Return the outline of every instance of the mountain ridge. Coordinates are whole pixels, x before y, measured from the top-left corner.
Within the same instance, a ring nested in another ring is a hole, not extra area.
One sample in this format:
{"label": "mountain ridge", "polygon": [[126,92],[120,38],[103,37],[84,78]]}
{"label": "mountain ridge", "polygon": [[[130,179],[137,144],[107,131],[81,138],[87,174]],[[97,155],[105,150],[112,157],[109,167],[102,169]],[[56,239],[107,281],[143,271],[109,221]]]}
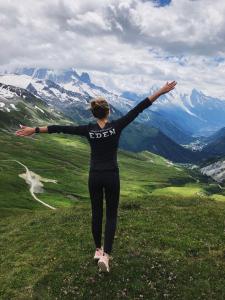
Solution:
{"label": "mountain ridge", "polygon": [[[52,105],[60,109],[71,116],[77,118],[82,122],[82,115],[88,117],[84,110],[88,110],[91,98],[98,96],[104,96],[114,109],[122,113],[126,113],[128,111],[135,105],[134,101],[126,99],[92,83],[89,74],[84,71],[80,76],[74,68],[62,71],[55,71],[51,69],[41,68],[43,69],[27,68],[16,69],[15,74],[8,73],[0,76],[0,82],[3,82],[7,84],[12,84],[26,89],[45,100]],[[192,139],[189,132],[177,124],[174,120],[170,120],[159,113],[154,111],[154,107],[145,111],[137,118],[141,122],[146,122],[146,126],[152,126],[157,128],[170,137],[174,141],[178,143],[183,144],[190,142]],[[75,113],[79,110],[79,114]]]}
{"label": "mountain ridge", "polygon": [[[203,92],[193,88],[190,94],[181,92],[179,87],[176,87],[171,93],[162,96],[154,104],[153,111],[157,111],[161,115],[167,119],[171,121],[175,121],[178,126],[183,130],[194,136],[199,136],[203,135],[208,136],[214,133],[218,130],[225,126],[224,116],[225,114],[225,103],[224,99],[216,98],[205,95]],[[148,93],[139,95],[134,93],[125,92],[121,94],[125,96],[136,103],[142,98],[149,94],[155,93],[153,92],[160,87],[154,85]]]}
{"label": "mountain ridge", "polygon": [[[147,127],[136,120],[126,128],[122,134],[120,141],[120,147],[123,149],[138,152],[136,151],[148,150],[154,153],[159,153],[169,159],[179,162],[189,162],[196,161],[198,158],[197,154],[189,150],[183,148],[158,130],[151,127]],[[46,122],[52,121],[51,112],[46,113],[42,106],[40,108],[32,103],[34,107],[28,107],[25,102],[23,97],[20,97],[19,102],[20,107],[15,106],[14,111],[0,111],[2,122],[6,122],[7,126],[1,126],[6,127],[13,123],[14,127],[22,123],[28,125],[37,124],[37,119],[39,119],[47,113],[47,117],[42,119]],[[12,91],[16,90],[19,96],[26,92],[34,98],[34,100],[40,101],[31,93],[26,91],[26,90],[8,85],[1,84],[1,92],[12,90]],[[46,107],[54,112],[55,108],[48,105],[45,101],[41,100]],[[87,114],[85,124],[91,115],[90,111],[84,110]],[[60,118],[56,118],[57,122],[61,121],[66,118],[61,111],[61,115],[62,120]],[[112,113],[113,116],[118,114],[122,115],[122,113],[115,110],[115,114]],[[13,98],[7,99],[7,96],[4,101],[12,102]],[[75,115],[72,115],[70,119],[74,120]],[[38,109],[39,115],[37,118],[37,110]],[[80,112],[76,110],[77,116]],[[29,116],[26,119],[25,116]],[[32,116],[34,119],[32,122]]]}

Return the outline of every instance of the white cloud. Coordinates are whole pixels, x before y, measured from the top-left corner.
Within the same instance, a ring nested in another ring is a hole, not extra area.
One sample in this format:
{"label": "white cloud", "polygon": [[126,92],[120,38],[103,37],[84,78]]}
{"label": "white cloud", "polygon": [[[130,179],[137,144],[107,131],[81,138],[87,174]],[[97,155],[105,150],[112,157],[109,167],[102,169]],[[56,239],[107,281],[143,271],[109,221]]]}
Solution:
{"label": "white cloud", "polygon": [[96,82],[118,91],[127,90],[145,92],[154,83],[161,83],[175,78],[184,89],[195,87],[202,90],[209,94],[223,97],[225,90],[223,81],[225,62],[219,57],[225,57],[225,2],[220,0],[173,0],[169,6],[157,7],[150,1],[126,0],[57,0],[42,0],[36,1],[30,0],[6,1],[0,0],[0,21],[1,31],[0,64],[2,69],[23,66],[62,68],[74,67],[78,69],[88,71]]}

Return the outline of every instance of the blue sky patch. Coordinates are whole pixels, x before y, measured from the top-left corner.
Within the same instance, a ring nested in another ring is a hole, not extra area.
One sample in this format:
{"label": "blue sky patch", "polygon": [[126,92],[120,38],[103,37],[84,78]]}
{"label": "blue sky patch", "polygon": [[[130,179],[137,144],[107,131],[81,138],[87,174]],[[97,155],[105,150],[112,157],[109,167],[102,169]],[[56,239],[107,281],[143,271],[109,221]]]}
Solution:
{"label": "blue sky patch", "polygon": [[171,0],[151,0],[154,2],[159,6],[164,6],[168,5],[173,1]]}

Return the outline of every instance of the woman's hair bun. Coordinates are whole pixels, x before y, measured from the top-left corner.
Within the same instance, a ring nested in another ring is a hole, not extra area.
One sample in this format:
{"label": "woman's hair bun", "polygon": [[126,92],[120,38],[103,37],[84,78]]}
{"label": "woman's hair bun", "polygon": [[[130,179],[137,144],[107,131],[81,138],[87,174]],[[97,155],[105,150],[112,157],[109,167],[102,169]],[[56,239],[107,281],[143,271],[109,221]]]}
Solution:
{"label": "woman's hair bun", "polygon": [[109,105],[105,98],[101,97],[96,97],[98,98],[94,98],[91,102],[91,110],[93,114],[96,118],[102,118],[106,117],[109,112]]}
{"label": "woman's hair bun", "polygon": [[95,100],[91,101],[91,108],[92,110],[95,106]]}

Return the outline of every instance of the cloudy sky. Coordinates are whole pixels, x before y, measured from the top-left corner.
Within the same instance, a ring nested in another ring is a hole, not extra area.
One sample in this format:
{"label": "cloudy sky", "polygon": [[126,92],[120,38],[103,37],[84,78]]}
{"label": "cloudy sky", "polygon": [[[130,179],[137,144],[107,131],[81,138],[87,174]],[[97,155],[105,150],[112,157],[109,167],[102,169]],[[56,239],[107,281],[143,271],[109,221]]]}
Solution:
{"label": "cloudy sky", "polygon": [[172,79],[178,81],[180,87],[183,91],[194,87],[210,95],[225,98],[225,0],[219,0],[94,0],[0,0],[0,66],[1,70],[24,66],[45,67],[61,69],[73,67],[80,71],[88,71],[95,83],[100,84],[111,90],[119,92],[127,90],[145,94],[153,84],[161,84]]}

